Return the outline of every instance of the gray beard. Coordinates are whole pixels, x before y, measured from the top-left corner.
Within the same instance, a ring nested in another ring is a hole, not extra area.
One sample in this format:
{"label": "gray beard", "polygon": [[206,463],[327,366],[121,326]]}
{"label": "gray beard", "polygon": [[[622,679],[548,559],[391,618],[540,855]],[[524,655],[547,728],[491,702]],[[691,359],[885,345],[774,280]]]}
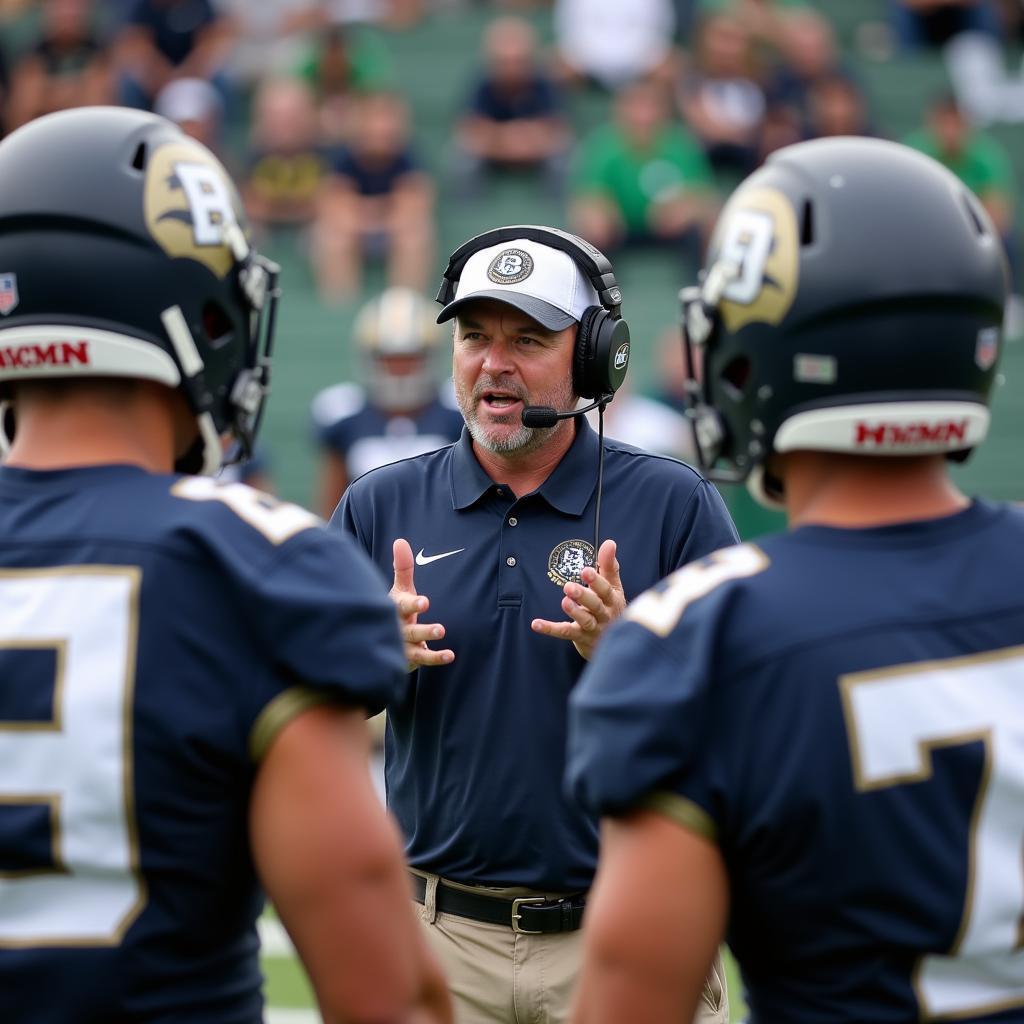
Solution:
{"label": "gray beard", "polygon": [[[477,399],[467,393],[457,380],[455,386],[457,402],[468,430],[475,443],[485,450],[498,454],[527,454],[543,446],[552,428],[531,428],[521,424],[515,432],[498,438],[492,438],[476,416]],[[570,386],[566,386],[566,394],[557,398],[553,406],[559,410],[571,408],[575,401]]]}

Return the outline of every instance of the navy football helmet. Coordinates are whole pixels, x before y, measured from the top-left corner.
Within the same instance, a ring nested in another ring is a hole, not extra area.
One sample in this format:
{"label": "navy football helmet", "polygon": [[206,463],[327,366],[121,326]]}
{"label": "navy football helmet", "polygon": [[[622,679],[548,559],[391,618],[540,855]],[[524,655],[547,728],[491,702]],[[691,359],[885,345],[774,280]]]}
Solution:
{"label": "navy football helmet", "polygon": [[372,402],[377,408],[390,412],[407,412],[425,406],[437,396],[438,386],[434,360],[443,330],[436,322],[436,306],[425,297],[410,288],[392,286],[366,303],[357,314],[353,328],[353,337],[364,360],[363,372]]}
{"label": "navy football helmet", "polygon": [[171,123],[153,114],[113,107],[86,107],[53,114],[24,125],[0,144],[0,383],[43,378],[98,376],[148,379],[182,390],[196,416],[200,439],[177,467],[183,471],[214,473],[221,459],[220,435],[229,432],[250,452],[267,393],[277,296],[277,267],[254,251],[239,196],[218,158]]}
{"label": "navy football helmet", "polygon": [[1008,277],[1001,240],[977,198],[950,172],[930,158],[901,145],[868,138],[830,138],[781,149],[739,186],[722,212],[712,238],[700,285],[681,291],[690,412],[702,467],[713,480],[745,482],[764,505],[779,504],[782,484],[765,471],[769,454],[801,449],[876,455],[939,453],[962,459],[985,437],[989,423],[988,403],[1000,350]]}

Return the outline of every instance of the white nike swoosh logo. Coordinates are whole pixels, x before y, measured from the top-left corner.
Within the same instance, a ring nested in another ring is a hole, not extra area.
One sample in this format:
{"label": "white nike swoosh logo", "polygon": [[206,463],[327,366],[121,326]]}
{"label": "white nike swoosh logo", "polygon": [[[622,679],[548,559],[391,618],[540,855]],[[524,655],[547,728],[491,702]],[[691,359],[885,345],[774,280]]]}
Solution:
{"label": "white nike swoosh logo", "polygon": [[430,556],[424,556],[424,549],[420,550],[415,557],[416,564],[422,566],[458,553],[466,549],[462,548]]}

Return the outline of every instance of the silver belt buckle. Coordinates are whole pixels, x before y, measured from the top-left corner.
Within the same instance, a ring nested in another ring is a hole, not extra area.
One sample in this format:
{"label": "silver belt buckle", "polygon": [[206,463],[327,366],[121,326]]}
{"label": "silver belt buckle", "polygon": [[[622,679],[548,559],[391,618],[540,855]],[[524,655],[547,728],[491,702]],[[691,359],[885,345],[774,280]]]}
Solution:
{"label": "silver belt buckle", "polygon": [[539,930],[531,930],[520,927],[519,922],[521,918],[519,910],[523,904],[535,904],[548,902],[545,897],[531,897],[527,898],[517,898],[512,900],[512,928],[514,933],[519,934],[537,935],[545,933]]}

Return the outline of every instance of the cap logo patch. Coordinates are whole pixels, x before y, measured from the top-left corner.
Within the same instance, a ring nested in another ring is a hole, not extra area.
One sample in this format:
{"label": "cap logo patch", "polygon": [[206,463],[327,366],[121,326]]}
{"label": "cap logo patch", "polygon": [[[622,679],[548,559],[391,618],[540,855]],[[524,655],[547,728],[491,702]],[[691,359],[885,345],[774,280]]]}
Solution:
{"label": "cap logo patch", "polygon": [[558,544],[550,553],[548,565],[548,578],[560,587],[569,582],[581,582],[581,571],[586,566],[593,566],[595,562],[595,553],[593,545],[582,539],[571,539]]}
{"label": "cap logo patch", "polygon": [[534,262],[532,256],[524,250],[518,249],[508,249],[499,253],[490,263],[487,272],[488,279],[499,285],[512,285],[520,283],[530,276],[534,268]]}

